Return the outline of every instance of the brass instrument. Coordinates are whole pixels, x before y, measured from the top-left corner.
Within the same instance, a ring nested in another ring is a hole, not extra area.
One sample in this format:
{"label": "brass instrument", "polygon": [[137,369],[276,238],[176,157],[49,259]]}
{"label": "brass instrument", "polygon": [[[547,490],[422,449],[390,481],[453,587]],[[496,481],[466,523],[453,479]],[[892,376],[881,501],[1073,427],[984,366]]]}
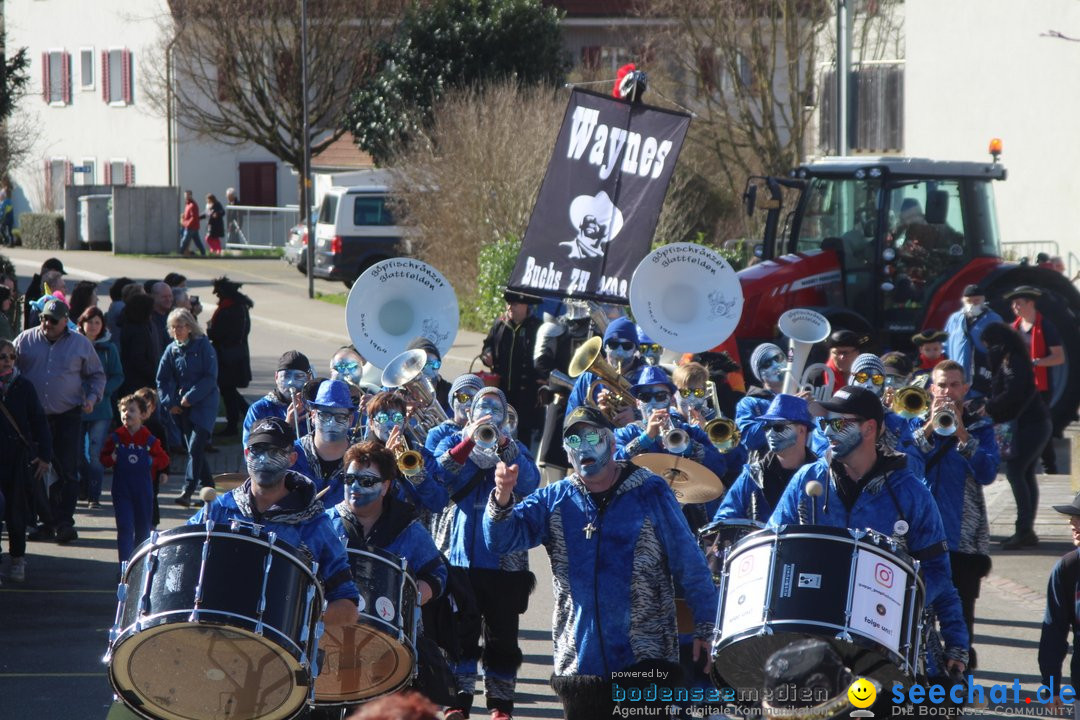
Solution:
{"label": "brass instrument", "polygon": [[[836,375],[834,371],[824,363],[815,363],[810,365],[803,371],[799,384],[799,390],[810,392],[814,400],[821,401],[826,401],[831,399],[835,385]],[[823,379],[823,384],[819,386],[814,386],[814,380],[820,375]]]}
{"label": "brass instrument", "polygon": [[[436,399],[434,387],[422,371],[427,361],[427,352],[422,349],[407,350],[393,358],[382,373],[381,382],[384,387],[396,387],[402,389],[409,412],[410,417],[416,421],[416,429],[419,441],[423,441],[430,430],[448,420],[447,415]],[[406,427],[412,429],[411,423],[407,423]]]}
{"label": "brass instrument", "polygon": [[662,444],[664,448],[670,452],[677,453],[684,452],[688,445],[690,440],[689,435],[686,431],[676,427],[671,419],[669,414],[665,419],[662,431]]}
{"label": "brass instrument", "polygon": [[634,401],[630,393],[630,383],[602,356],[603,342],[601,337],[595,336],[587,341],[573,354],[568,369],[568,375],[572,378],[576,378],[589,370],[599,377],[589,385],[585,403],[594,407],[600,407],[593,398],[600,385],[604,385],[609,391],[608,401],[605,408],[601,408],[610,419],[626,408],[634,406]]}
{"label": "brass instrument", "polygon": [[908,385],[896,390],[892,403],[892,410],[904,419],[912,419],[924,415],[931,405],[931,398],[929,393],[921,387],[913,385]]}
{"label": "brass instrument", "polygon": [[804,378],[804,371],[812,346],[826,339],[831,331],[831,326],[827,318],[815,311],[803,308],[794,308],[783,313],[778,320],[778,327],[781,333],[789,338],[789,355],[791,359],[782,392],[788,394],[794,394],[797,390],[796,378]]}
{"label": "brass instrument", "polygon": [[943,436],[950,436],[956,433],[957,425],[957,415],[951,404],[935,414],[931,421],[933,431],[937,434]]}
{"label": "brass instrument", "polygon": [[499,430],[493,423],[485,423],[480,425],[473,431],[472,438],[477,448],[484,450],[492,450],[497,447],[499,439]]}
{"label": "brass instrument", "polygon": [[726,453],[738,445],[741,439],[741,434],[733,420],[720,416],[706,423],[703,429],[711,442],[719,452]]}
{"label": "brass instrument", "polygon": [[408,449],[406,440],[406,444],[397,446],[394,452],[399,470],[406,478],[410,478],[422,472],[424,468],[423,463],[423,459],[421,453],[412,449]]}

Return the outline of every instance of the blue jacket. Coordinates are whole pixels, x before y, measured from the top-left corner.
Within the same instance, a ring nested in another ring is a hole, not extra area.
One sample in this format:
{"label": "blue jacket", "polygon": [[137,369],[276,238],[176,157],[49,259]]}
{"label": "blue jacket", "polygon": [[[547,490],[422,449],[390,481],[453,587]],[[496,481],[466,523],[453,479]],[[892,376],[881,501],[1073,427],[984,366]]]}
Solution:
{"label": "blue jacket", "polygon": [[[489,495],[494,488],[495,468],[481,469],[471,458],[460,464],[448,453],[463,441],[461,431],[443,439],[436,451],[436,458],[443,471],[446,488],[457,509],[452,515],[448,559],[452,566],[515,571],[528,569],[527,554],[507,555],[492,552],[484,542],[482,521]],[[516,494],[523,497],[535,491],[539,485],[540,473],[527,448],[518,441],[512,441],[500,455],[501,460],[508,464],[517,464],[519,469]]]}
{"label": "blue jacket", "polygon": [[425,440],[425,448],[432,453],[435,453],[443,439],[455,433],[461,432],[462,426],[450,420],[448,420],[436,426],[429,431]]}
{"label": "blue jacket", "polygon": [[279,539],[298,549],[306,549],[318,564],[318,577],[322,582],[326,600],[349,599],[358,602],[360,593],[353,581],[346,551],[324,510],[322,503],[314,498],[316,492],[313,482],[295,473],[288,473],[285,482],[290,492],[280,503],[259,514],[255,509],[250,490],[251,480],[246,480],[243,484],[204,507],[188,520],[188,524],[195,525],[205,522],[209,508],[209,518],[217,523],[227,523],[233,518],[256,522],[264,527],[265,532],[276,532]]}
{"label": "blue jacket", "polygon": [[[690,425],[675,413],[671,413],[672,426],[686,431],[690,439],[687,450],[681,455],[703,465],[722,479],[726,475],[728,468],[726,455],[720,453],[710,441],[704,431],[698,427]],[[615,457],[619,460],[628,460],[641,453],[660,453],[669,454],[662,441],[662,435],[654,439],[647,435],[645,422],[637,421],[615,431],[617,447]]]}
{"label": "blue jacket", "polygon": [[[285,420],[289,403],[282,403],[277,397],[276,392],[272,391],[250,405],[243,421],[242,442],[246,446],[251,427],[260,419],[267,417],[277,417]],[[300,418],[299,424],[301,436],[311,431],[307,418]]]}
{"label": "blue jacket", "polygon": [[[992,483],[996,479],[1000,458],[992,421],[987,418],[974,419],[971,425],[966,424],[969,418],[965,416],[965,426],[971,438],[961,452],[954,438],[946,438],[933,433],[926,437],[921,428],[914,433],[914,453],[918,454],[924,467],[940,453],[945,452],[925,474],[924,481],[937,501],[950,551],[989,554],[989,539],[985,506],[977,507],[965,501],[966,485],[972,481],[978,485],[977,492],[981,495],[981,487]],[[976,544],[979,528],[986,531],[983,542]]]}
{"label": "blue jacket", "polygon": [[884,416],[884,442],[894,451],[907,455],[908,468],[916,477],[922,478],[924,474],[923,456],[916,451],[913,433],[924,421],[918,418],[906,419],[889,409],[885,409]]}
{"label": "blue jacket", "polygon": [[[766,412],[776,394],[759,387],[752,387],[746,396],[742,397],[736,405],[735,422],[740,434],[740,444],[748,453],[767,452],[767,442],[765,436],[766,422],[757,419]],[[817,427],[808,434],[807,445],[816,456],[823,457],[830,444]]]}
{"label": "blue jacket", "polygon": [[[596,401],[596,396],[588,398],[588,391],[592,383],[600,378],[590,370],[581,374],[575,381],[573,389],[567,401],[564,419],[576,408],[585,404],[588,399]],[[639,359],[635,359],[629,370],[623,375],[631,386],[637,383],[640,375],[647,365]]]}
{"label": "blue jacket", "polygon": [[192,405],[189,410],[191,422],[202,429],[212,431],[216,420],[219,400],[219,391],[217,383],[217,360],[215,351],[206,336],[191,337],[183,347],[174,341],[166,347],[158,367],[157,382],[161,406],[166,413],[174,407],[181,407],[181,401],[185,399]]}
{"label": "blue jacket", "polygon": [[[714,522],[729,519],[747,519],[765,523],[775,509],[765,496],[764,485],[765,472],[782,472],[775,454],[770,452],[760,456],[756,461],[744,465],[738,477],[725,494],[719,507],[712,518]],[[807,463],[815,462],[818,458],[811,453],[807,457]]]}
{"label": "blue jacket", "polygon": [[124,375],[117,346],[112,342],[108,331],[93,344],[105,373],[106,379],[102,398],[97,402],[91,412],[82,416],[83,422],[89,422],[97,420],[111,420],[113,416],[112,407],[112,396],[123,383]]}
{"label": "blue jacket", "polygon": [[551,562],[555,593],[553,627],[555,675],[607,676],[646,659],[679,662],[674,606],[675,582],[683,591],[693,613],[698,638],[710,637],[718,603],[717,591],[702,553],[688,527],[679,504],[665,482],[647,470],[624,465],[622,479],[604,510],[599,510],[584,484],[575,474],[541,489],[511,507],[498,508],[490,495],[483,522],[485,539],[490,552],[498,554],[520,551],[544,544]]}
{"label": "blue jacket", "polygon": [[[873,475],[859,494],[850,512],[839,497],[835,469],[841,465],[835,460],[831,469],[824,459],[803,467],[793,477],[768,522],[768,527],[800,523],[800,518],[813,518],[818,525],[859,529],[869,528],[892,537],[896,522],[902,518],[908,525],[908,531],[902,538],[909,554],[922,562],[921,568],[926,588],[926,606],[934,608],[941,623],[943,636],[948,649],[968,649],[968,631],[957,593],[952,581],[948,550],[940,513],[929,490],[906,466],[906,459],[897,453],[882,454],[879,448],[878,462],[871,471]],[[820,497],[810,498],[805,493],[806,484],[812,480],[820,481],[826,490]]]}
{"label": "blue jacket", "polygon": [[382,513],[375,523],[370,533],[361,541],[351,538],[346,526],[352,513],[346,503],[338,503],[325,512],[335,533],[347,547],[359,549],[374,546],[404,558],[407,562],[407,568],[417,580],[423,580],[432,588],[433,598],[439,597],[445,588],[448,572],[445,564],[430,535],[417,519],[411,507],[387,496]]}
{"label": "blue jacket", "polygon": [[973,324],[969,333],[966,322],[966,317],[962,309],[950,315],[944,328],[948,335],[944,348],[947,357],[960,363],[964,368],[967,383],[971,383],[973,379],[973,351],[977,351],[985,355],[988,351],[986,347],[981,340],[982,333],[986,326],[995,322],[1003,322],[1001,316],[987,306]]}

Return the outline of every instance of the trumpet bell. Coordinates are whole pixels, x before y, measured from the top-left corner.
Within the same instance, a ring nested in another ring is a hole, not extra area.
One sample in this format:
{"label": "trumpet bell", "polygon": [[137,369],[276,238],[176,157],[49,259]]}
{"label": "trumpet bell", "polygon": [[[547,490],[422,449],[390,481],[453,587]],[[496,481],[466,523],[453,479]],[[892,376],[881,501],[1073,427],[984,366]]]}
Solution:
{"label": "trumpet bell", "polygon": [[568,367],[568,375],[572,378],[576,378],[585,372],[590,370],[597,360],[607,364],[605,360],[601,357],[603,342],[602,338],[598,336],[594,336],[583,343],[573,355]]}
{"label": "trumpet bell", "polygon": [[473,434],[472,438],[478,448],[485,450],[492,450],[498,445],[498,430],[493,424],[487,423],[478,427]]}
{"label": "trumpet bell", "polygon": [[943,410],[935,415],[932,422],[933,429],[936,434],[943,436],[950,436],[956,433],[957,427],[957,419],[955,414],[948,410]]}
{"label": "trumpet bell", "polygon": [[917,386],[906,386],[898,389],[895,393],[892,405],[893,411],[905,419],[911,419],[922,416],[929,409],[931,401],[930,394],[922,388]]}
{"label": "trumpet bell", "polygon": [[381,384],[385,387],[397,387],[404,386],[413,381],[422,374],[427,361],[427,352],[422,349],[407,350],[393,358],[383,371],[381,377]]}
{"label": "trumpet bell", "polygon": [[410,258],[399,257],[377,263],[361,274],[351,289],[346,306],[346,322],[350,339],[361,355],[378,367],[384,367],[414,339],[422,336],[431,341],[445,357],[457,334],[459,319],[457,298],[451,285],[439,271],[426,263]]}
{"label": "trumpet bell", "polygon": [[603,338],[596,336],[583,343],[573,355],[568,367],[568,375],[574,379],[587,371],[593,372],[600,379],[590,383],[586,403],[595,407],[594,395],[601,383],[613,394],[607,412],[609,416],[616,414],[622,409],[633,404],[630,392],[630,384],[602,355]]}
{"label": "trumpet bell", "polygon": [[728,452],[739,444],[742,435],[734,422],[728,418],[718,417],[705,424],[704,430],[710,441],[720,453]]}
{"label": "trumpet bell", "polygon": [[423,461],[422,456],[418,451],[399,449],[396,453],[397,465],[400,472],[406,477],[412,477],[420,473],[423,469]]}

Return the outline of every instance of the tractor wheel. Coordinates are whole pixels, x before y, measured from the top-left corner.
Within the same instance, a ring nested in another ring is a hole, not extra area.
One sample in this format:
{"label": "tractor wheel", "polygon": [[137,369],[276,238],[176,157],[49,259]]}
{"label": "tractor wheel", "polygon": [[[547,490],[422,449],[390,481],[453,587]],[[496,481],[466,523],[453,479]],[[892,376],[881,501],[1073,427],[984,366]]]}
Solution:
{"label": "tractor wheel", "polygon": [[1031,285],[1042,289],[1044,293],[1037,303],[1037,308],[1047,322],[1051,322],[1061,337],[1065,356],[1065,364],[1049,369],[1051,389],[1051,413],[1056,437],[1063,428],[1077,419],[1080,405],[1080,294],[1068,283],[1066,278],[1055,271],[1031,267],[1020,267],[994,279],[987,292],[988,300],[995,311],[1011,324],[1014,317],[1008,302],[1003,299],[1003,295],[1019,285]]}

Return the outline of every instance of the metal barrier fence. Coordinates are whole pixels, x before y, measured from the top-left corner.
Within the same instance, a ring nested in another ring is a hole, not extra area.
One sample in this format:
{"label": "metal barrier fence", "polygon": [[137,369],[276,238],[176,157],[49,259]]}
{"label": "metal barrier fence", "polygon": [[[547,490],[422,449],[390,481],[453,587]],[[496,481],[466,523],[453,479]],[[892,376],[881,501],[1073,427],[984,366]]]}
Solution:
{"label": "metal barrier fence", "polygon": [[231,205],[226,208],[226,247],[230,249],[271,249],[284,247],[288,238],[289,230],[300,221],[298,206],[270,207]]}
{"label": "metal barrier fence", "polygon": [[1060,255],[1059,245],[1057,241],[1051,240],[1032,240],[1030,241],[1020,241],[1002,242],[1002,255],[1009,260],[1019,261],[1023,258],[1027,258],[1033,264],[1039,253],[1044,253],[1051,257]]}

